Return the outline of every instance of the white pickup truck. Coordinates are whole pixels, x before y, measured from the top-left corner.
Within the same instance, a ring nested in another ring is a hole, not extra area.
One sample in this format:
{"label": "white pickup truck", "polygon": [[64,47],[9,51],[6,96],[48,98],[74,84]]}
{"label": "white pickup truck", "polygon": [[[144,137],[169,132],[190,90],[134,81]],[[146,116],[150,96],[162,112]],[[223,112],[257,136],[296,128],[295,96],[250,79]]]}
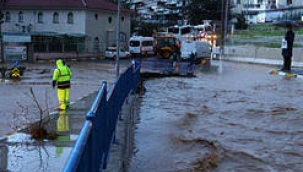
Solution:
{"label": "white pickup truck", "polygon": [[195,53],[195,61],[196,63],[200,63],[203,58],[210,58],[211,56],[211,46],[208,42],[204,41],[184,41],[181,43],[181,47],[180,52],[181,52],[180,57],[181,60],[188,60],[190,57],[190,55],[192,52]]}

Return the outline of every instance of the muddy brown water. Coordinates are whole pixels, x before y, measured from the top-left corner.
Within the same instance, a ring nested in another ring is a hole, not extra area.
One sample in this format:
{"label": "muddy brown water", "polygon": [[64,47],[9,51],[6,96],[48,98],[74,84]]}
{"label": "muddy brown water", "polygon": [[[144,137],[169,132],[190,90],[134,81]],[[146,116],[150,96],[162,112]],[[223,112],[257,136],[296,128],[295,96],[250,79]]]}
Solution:
{"label": "muddy brown water", "polygon": [[288,78],[284,76],[269,74],[272,69],[279,68],[272,66],[258,65],[220,61],[216,61],[212,64],[218,67],[207,72],[197,69],[195,78],[177,77],[169,77],[148,79],[143,83],[147,91],[140,96],[138,112],[139,117],[135,134],[135,150],[130,162],[129,172],[134,172],[199,172],[203,171],[222,172],[296,172],[303,171],[303,129],[302,125],[303,117],[302,97],[303,93],[303,78]]}

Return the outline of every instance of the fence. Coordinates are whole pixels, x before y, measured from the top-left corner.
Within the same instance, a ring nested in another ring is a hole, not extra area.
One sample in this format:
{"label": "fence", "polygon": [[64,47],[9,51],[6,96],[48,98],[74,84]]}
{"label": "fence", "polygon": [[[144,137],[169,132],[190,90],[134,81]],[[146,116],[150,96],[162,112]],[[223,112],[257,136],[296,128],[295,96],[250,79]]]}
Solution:
{"label": "fence", "polygon": [[[116,45],[116,43],[114,42],[105,42],[99,41],[101,42],[87,41],[74,42],[68,41],[56,41],[52,42],[33,42],[33,51],[36,53],[102,53],[105,51],[106,47]],[[128,50],[128,43],[126,42],[120,42],[120,46],[124,47]]]}
{"label": "fence", "polygon": [[102,171],[102,169],[106,169],[109,156],[110,149],[115,137],[115,132],[117,121],[119,118],[122,107],[125,100],[130,94],[134,92],[138,85],[140,78],[140,63],[135,63],[117,77],[111,88],[107,90],[107,82],[103,82],[90,110],[89,111],[86,116],[86,120],[69,158],[64,168],[63,172],[72,172],[83,171],[96,172]]}

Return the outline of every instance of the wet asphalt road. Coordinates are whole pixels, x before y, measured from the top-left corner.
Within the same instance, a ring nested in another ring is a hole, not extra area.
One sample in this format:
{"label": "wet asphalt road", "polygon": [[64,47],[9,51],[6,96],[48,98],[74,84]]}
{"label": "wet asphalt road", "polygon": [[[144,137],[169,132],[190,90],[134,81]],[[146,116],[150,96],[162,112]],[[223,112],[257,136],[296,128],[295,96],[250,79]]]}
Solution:
{"label": "wet asphalt road", "polygon": [[[108,86],[112,85],[116,75],[115,62],[111,60],[103,60],[99,61],[68,62],[71,66],[73,73],[70,98],[71,102],[70,108],[63,114],[59,113],[54,110],[58,104],[56,93],[56,89],[52,88],[50,83],[55,63],[49,63],[36,64],[28,63],[20,63],[27,67],[20,81],[13,81],[6,78],[1,80],[0,85],[1,98],[0,105],[1,112],[0,131],[0,171],[24,172],[33,171],[46,172],[61,171],[63,168],[78,137],[87,113],[91,107],[102,82],[107,80]],[[32,139],[29,133],[30,125],[39,120],[39,110],[33,100],[30,90],[32,88],[41,108],[45,110],[44,121],[47,121],[44,126],[48,132],[57,132],[57,139],[43,139],[43,141]],[[121,72],[130,64],[130,60],[123,60],[120,67]],[[20,130],[21,128],[26,130]]]}
{"label": "wet asphalt road", "polygon": [[[138,116],[136,125],[133,156],[131,158],[128,171],[133,172],[187,172],[191,171],[198,172],[204,171],[223,172],[229,171],[262,172],[296,172],[303,171],[302,160],[303,142],[301,95],[303,91],[302,78],[289,78],[277,75],[270,75],[269,71],[278,67],[229,62],[225,61],[213,61],[214,68],[210,71],[202,71],[196,66],[196,77],[159,77],[146,79],[144,83],[146,92],[139,95],[136,112]],[[114,76],[114,64],[110,62],[104,66],[99,64],[75,64],[79,70],[75,70],[74,91],[73,100],[77,100],[78,96],[91,93],[83,87],[98,90],[100,81]],[[19,156],[16,152],[15,160],[9,159],[11,170],[15,167],[22,168],[27,165],[15,164],[22,159],[30,161],[30,159]],[[88,66],[93,69],[93,73],[83,82],[86,75],[85,70]],[[154,63],[148,59],[142,63],[150,66],[158,67],[159,63]],[[52,154],[58,151],[51,146],[51,157],[58,157]],[[51,98],[51,105],[56,104],[56,98]],[[60,157],[68,156],[64,152],[68,152],[66,148]],[[22,90],[18,95],[22,95],[26,92]],[[46,162],[51,162],[53,159],[47,158]],[[43,171],[49,171],[49,165]],[[30,85],[25,84],[25,91]],[[44,83],[43,76],[39,81]],[[48,77],[51,73],[43,73]],[[51,89],[48,84],[46,89]],[[21,100],[27,96],[21,96]]]}
{"label": "wet asphalt road", "polygon": [[[58,104],[56,89],[52,88],[51,84],[53,71],[55,67],[55,62],[49,63],[21,63],[21,67],[25,65],[26,69],[23,76],[21,76],[21,80],[17,81],[9,80],[10,77],[2,78],[0,84],[1,99],[0,100],[0,113],[4,120],[0,120],[0,135],[3,136],[21,128],[31,122],[39,119],[39,110],[33,99],[33,95],[29,92],[31,88],[42,109],[45,110],[45,114],[52,113],[57,108]],[[102,60],[98,61],[82,61],[78,62],[76,61],[68,62],[71,66],[73,74],[71,81],[70,102],[76,102],[81,98],[90,94],[96,91],[100,88],[102,81],[108,81],[110,85],[114,81],[116,74],[115,61],[111,60]],[[121,65],[120,70],[124,70],[125,68],[130,62],[129,60],[121,60]],[[10,66],[9,62],[6,66]]]}
{"label": "wet asphalt road", "polygon": [[269,74],[272,69],[277,69],[277,66],[272,66],[237,63],[225,61],[213,61],[212,65],[218,67],[209,71],[200,71],[196,65],[196,77],[192,78],[180,77],[148,78],[144,83],[147,92],[140,95],[139,104],[137,111],[139,115],[135,133],[135,150],[130,162],[129,172],[193,172],[209,171],[218,172],[296,172],[303,171],[303,135],[302,120],[303,110],[302,103],[303,85],[302,78],[288,78],[284,76]]}

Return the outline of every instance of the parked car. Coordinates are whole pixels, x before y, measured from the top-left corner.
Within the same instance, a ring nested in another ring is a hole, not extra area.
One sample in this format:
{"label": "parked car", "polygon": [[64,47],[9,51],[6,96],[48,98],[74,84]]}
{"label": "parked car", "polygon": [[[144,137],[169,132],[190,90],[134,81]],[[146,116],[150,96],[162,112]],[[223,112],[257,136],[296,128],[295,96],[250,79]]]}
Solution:
{"label": "parked car", "polygon": [[[117,47],[107,47],[105,51],[105,58],[108,59],[116,59],[117,55]],[[130,53],[129,52],[124,49],[126,48],[120,47],[119,56],[119,58],[128,58],[130,57]]]}

